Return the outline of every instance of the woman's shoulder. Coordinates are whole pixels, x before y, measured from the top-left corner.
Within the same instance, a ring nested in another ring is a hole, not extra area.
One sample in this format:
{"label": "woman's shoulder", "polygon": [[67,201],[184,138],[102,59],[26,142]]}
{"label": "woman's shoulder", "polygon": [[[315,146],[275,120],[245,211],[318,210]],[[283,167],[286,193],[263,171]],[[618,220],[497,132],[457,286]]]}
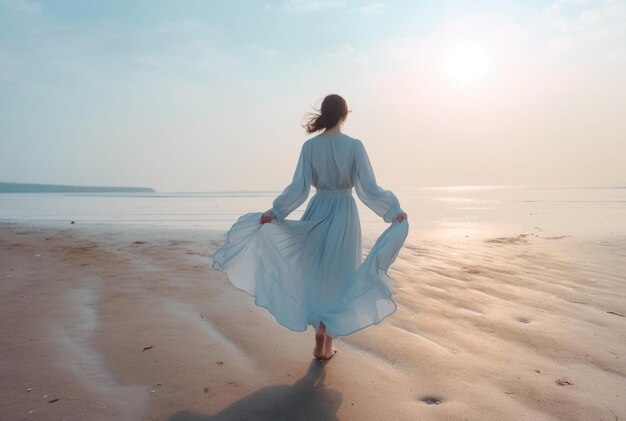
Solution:
{"label": "woman's shoulder", "polygon": [[360,150],[365,148],[361,140],[358,138],[347,135],[345,135],[345,142],[349,143],[353,149],[354,148],[356,150]]}
{"label": "woman's shoulder", "polygon": [[341,142],[352,143],[361,143],[360,139],[355,138],[344,133],[339,133],[330,135],[326,135],[322,133],[320,133],[306,140],[305,143],[313,143],[321,141],[325,141],[332,140]]}
{"label": "woman's shoulder", "polygon": [[350,142],[357,144],[359,144],[361,143],[360,139],[347,135],[348,134],[343,134],[344,138],[345,139]]}

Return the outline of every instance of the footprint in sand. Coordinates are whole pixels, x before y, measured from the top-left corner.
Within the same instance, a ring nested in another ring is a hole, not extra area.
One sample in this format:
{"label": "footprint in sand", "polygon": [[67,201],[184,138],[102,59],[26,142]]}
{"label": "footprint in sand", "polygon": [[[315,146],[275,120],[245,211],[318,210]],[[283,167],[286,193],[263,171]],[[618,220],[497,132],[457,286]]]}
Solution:
{"label": "footprint in sand", "polygon": [[528,243],[528,234],[519,234],[518,236],[512,237],[501,237],[493,238],[485,240],[485,242],[495,244],[504,244],[519,245]]}
{"label": "footprint in sand", "polygon": [[423,397],[419,400],[421,401],[428,405],[439,405],[442,401],[442,399],[438,397],[432,396],[427,396]]}

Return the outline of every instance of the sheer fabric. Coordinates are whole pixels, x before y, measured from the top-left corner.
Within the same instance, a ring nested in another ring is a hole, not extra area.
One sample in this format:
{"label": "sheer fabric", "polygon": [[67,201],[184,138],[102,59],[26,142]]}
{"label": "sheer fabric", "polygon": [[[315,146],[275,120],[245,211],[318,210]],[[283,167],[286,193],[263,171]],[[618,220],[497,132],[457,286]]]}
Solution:
{"label": "sheer fabric", "polygon": [[[274,201],[270,210],[277,218],[270,223],[259,224],[261,213],[251,213],[241,216],[226,234],[225,242],[213,255],[213,266],[225,273],[233,284],[254,297],[256,304],[269,310],[279,323],[293,330],[304,331],[309,324],[317,328],[322,321],[331,337],[344,336],[381,321],[397,309],[392,297],[392,284],[387,272],[401,248],[408,233],[408,221],[398,222],[393,218],[403,212],[397,198],[393,193],[378,186],[368,155],[361,141],[342,134],[329,136],[321,134],[312,138],[303,144],[292,181]],[[353,188],[364,204],[391,225],[383,232],[363,262],[359,216],[352,192]],[[316,190],[300,220],[287,220],[287,216],[308,199],[312,185]]]}

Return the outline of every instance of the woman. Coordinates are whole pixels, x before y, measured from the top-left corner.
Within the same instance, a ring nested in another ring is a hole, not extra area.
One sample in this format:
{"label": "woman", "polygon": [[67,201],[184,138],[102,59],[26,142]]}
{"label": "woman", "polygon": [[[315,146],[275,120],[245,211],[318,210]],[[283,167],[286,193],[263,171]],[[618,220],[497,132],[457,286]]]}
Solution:
{"label": "woman", "polygon": [[[342,133],[341,128],[349,113],[346,101],[338,95],[328,95],[322,102],[320,113],[312,116],[304,127],[308,134],[323,132],[304,142],[291,184],[274,200],[272,208],[264,213],[251,213],[242,216],[227,233],[224,245],[213,255],[214,267],[226,273],[233,284],[256,298],[254,303],[269,310],[280,324],[297,331],[304,331],[310,323],[316,330],[313,357],[326,361],[337,353],[332,346],[333,337],[344,336],[381,321],[396,310],[396,304],[391,298],[391,283],[386,271],[395,259],[408,233],[407,217],[393,193],[378,186],[364,146],[361,142]],[[391,225],[378,239],[365,260],[361,263],[361,232],[358,212],[351,191],[353,186],[358,197],[371,209]],[[299,221],[285,220],[287,216],[307,199],[311,185],[317,189]]]}

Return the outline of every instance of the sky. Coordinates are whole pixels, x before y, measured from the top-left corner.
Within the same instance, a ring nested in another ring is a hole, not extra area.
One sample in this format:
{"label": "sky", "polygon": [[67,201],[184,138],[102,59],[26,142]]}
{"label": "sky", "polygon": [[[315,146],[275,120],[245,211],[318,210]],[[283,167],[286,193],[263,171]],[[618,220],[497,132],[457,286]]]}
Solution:
{"label": "sky", "polygon": [[72,1],[0,0],[0,181],[84,185],[149,186],[161,191],[281,190],[291,179],[302,143],[308,138],[301,126],[304,114],[319,106],[324,96],[333,92],[345,97],[351,111],[342,131],[363,141],[381,186],[392,189],[468,185],[591,186],[626,186],[626,0],[394,1],[327,0],[235,1]]}

